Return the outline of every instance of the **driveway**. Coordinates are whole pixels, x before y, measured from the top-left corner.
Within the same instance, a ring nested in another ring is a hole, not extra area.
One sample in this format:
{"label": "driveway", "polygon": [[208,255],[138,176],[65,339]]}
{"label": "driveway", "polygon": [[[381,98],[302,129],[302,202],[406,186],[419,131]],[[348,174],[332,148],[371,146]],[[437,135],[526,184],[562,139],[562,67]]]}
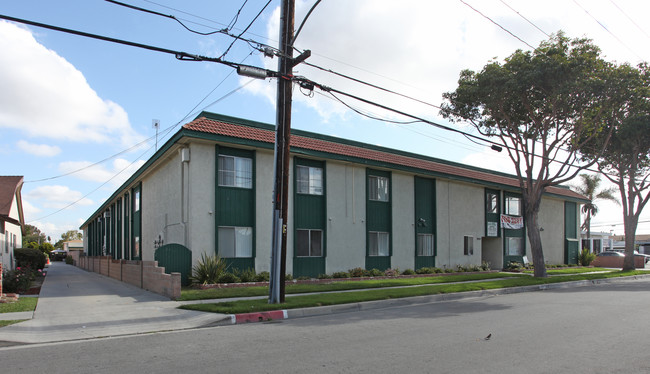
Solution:
{"label": "driveway", "polygon": [[[37,307],[30,320],[5,327],[0,329],[0,341],[27,343],[37,343],[145,333],[160,331],[179,330],[214,325],[229,317],[221,314],[207,313],[177,309],[180,303],[119,281],[60,262],[53,262],[49,267],[39,297]],[[22,314],[26,318],[30,318],[29,314]]]}

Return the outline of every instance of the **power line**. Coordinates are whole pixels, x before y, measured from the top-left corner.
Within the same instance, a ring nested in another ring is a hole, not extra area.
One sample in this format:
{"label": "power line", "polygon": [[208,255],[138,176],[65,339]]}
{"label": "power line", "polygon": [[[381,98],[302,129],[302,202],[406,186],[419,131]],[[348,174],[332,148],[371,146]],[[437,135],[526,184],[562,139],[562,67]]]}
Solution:
{"label": "power line", "polygon": [[531,45],[498,23],[489,17],[470,5],[463,0],[458,0],[462,3],[480,15],[488,20],[492,23],[500,28],[518,40],[525,44],[529,47],[535,50],[537,49]]}
{"label": "power line", "polygon": [[631,52],[635,55],[642,61],[645,60],[635,52],[616,35],[610,31],[607,27],[594,16],[576,0],[572,1],[577,5],[588,15],[606,31],[613,37],[622,45]]}
{"label": "power line", "polygon": [[233,40],[229,46],[225,51],[220,57],[220,59],[226,56],[236,41],[240,39],[240,38],[253,24],[266,8],[271,2],[273,0],[269,0],[244,30]]}
{"label": "power line", "polygon": [[542,33],[548,37],[550,37],[550,34],[547,33],[539,27],[534,23],[524,16],[518,11],[513,8],[507,3],[504,0],[500,0],[501,2],[518,15],[534,27]]}
{"label": "power line", "polygon": [[248,0],[244,0],[243,4],[241,6],[237,12],[236,14],[228,25],[227,28],[228,30],[232,30],[238,20],[239,16],[241,13],[245,5],[247,4]]}
{"label": "power line", "polygon": [[644,34],[645,34],[646,37],[650,39],[650,35],[639,25],[624,11],[612,0],[609,1],[624,15]]}

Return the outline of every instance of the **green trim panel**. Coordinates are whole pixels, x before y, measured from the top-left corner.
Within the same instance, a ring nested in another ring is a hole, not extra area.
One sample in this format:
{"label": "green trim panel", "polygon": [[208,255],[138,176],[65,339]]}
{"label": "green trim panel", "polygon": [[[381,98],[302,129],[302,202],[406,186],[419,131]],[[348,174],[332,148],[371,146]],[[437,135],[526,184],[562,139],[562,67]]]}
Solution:
{"label": "green trim panel", "polygon": [[[380,270],[384,270],[391,267],[391,259],[393,248],[392,213],[392,203],[393,199],[392,192],[392,183],[391,172],[382,170],[366,169],[366,263],[366,269],[371,269],[376,268]],[[370,232],[387,232],[389,235],[389,252],[388,256],[370,256],[370,239],[369,241]],[[388,201],[382,201],[370,200],[370,177],[382,177],[388,179]]]}
{"label": "green trim panel", "polygon": [[[426,178],[415,176],[414,181],[415,196],[414,200],[415,204],[414,210],[415,214],[415,228],[414,232],[415,238],[414,259],[414,268],[419,269],[423,267],[435,267],[435,257],[437,254],[437,232],[436,203],[436,183],[435,179]],[[433,254],[430,256],[418,256],[418,250],[419,234],[429,234],[433,235]]]}

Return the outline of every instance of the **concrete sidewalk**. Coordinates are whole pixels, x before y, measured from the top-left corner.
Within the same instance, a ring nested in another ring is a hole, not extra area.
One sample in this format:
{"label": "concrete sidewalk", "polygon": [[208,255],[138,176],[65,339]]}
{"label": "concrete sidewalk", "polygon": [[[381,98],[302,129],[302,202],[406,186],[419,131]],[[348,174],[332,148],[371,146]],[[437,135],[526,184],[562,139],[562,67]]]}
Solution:
{"label": "concrete sidewalk", "polygon": [[50,266],[41,289],[36,310],[32,312],[13,313],[4,315],[2,319],[32,319],[20,323],[0,328],[0,341],[24,343],[37,343],[61,341],[186,329],[215,325],[231,317],[221,314],[207,313],[178,309],[179,303],[158,295],[113,279],[60,262],[54,262]]}

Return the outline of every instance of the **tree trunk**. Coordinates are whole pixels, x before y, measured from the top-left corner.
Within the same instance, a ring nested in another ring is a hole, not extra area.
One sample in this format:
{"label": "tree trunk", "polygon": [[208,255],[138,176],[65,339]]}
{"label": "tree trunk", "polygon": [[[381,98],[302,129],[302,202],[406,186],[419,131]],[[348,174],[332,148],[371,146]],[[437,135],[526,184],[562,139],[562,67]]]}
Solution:
{"label": "tree trunk", "polygon": [[622,270],[625,271],[631,270],[635,270],[634,257],[635,238],[636,230],[638,223],[638,215],[631,214],[624,216],[625,249],[625,257]]}
{"label": "tree trunk", "polygon": [[547,277],[547,276],[541,238],[538,221],[538,214],[540,206],[542,192],[536,193],[537,192],[528,193],[524,190],[523,196],[524,204],[524,216],[527,227],[527,234],[531,247],[531,253],[533,258],[534,272],[534,277]]}

